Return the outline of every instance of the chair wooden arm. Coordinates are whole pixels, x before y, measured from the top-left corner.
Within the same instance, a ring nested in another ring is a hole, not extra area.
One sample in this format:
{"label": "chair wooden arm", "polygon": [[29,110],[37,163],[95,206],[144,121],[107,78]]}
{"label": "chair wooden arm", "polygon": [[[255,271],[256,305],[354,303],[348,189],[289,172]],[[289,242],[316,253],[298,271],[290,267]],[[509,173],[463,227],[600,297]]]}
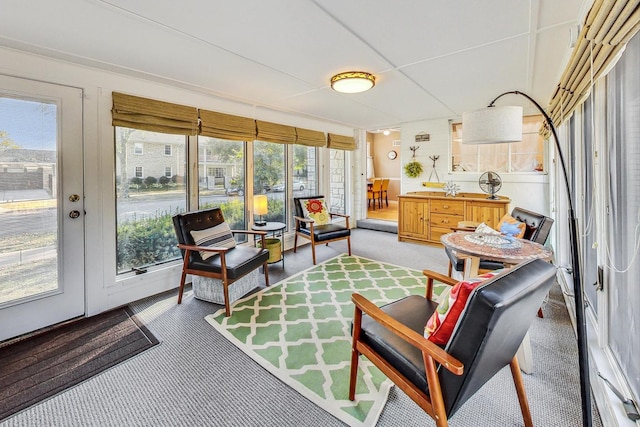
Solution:
{"label": "chair wooden arm", "polygon": [[330,217],[332,218],[335,216],[341,217],[345,219],[345,222],[346,228],[350,228],[349,225],[349,221],[350,215],[343,214],[330,212]]}
{"label": "chair wooden arm", "polygon": [[294,215],[294,220],[302,222],[309,224],[311,224],[315,222],[313,219],[303,217],[295,216]]}
{"label": "chair wooden arm", "polygon": [[264,231],[243,230],[231,230],[232,234],[240,234],[259,235],[265,235],[268,233]]}
{"label": "chair wooden arm", "polygon": [[428,270],[423,270],[423,274],[427,279],[426,286],[426,290],[425,297],[430,300],[432,300],[433,290],[433,284],[434,280],[441,282],[446,285],[453,286],[457,283],[457,281],[448,276],[438,273],[434,271]]}
{"label": "chair wooden arm", "polygon": [[[401,323],[394,319],[374,304],[358,293],[352,295],[352,300],[359,311],[368,314],[371,318],[390,331],[405,341],[417,348],[424,354],[428,355],[451,372],[457,375],[462,375],[464,368],[462,363],[438,346]],[[353,317],[358,324],[354,326],[354,330],[360,330],[361,315],[357,315]]]}
{"label": "chair wooden arm", "polygon": [[202,246],[182,244],[177,244],[178,248],[181,249],[189,251],[202,251],[222,253],[228,252],[227,251],[231,248],[212,246]]}

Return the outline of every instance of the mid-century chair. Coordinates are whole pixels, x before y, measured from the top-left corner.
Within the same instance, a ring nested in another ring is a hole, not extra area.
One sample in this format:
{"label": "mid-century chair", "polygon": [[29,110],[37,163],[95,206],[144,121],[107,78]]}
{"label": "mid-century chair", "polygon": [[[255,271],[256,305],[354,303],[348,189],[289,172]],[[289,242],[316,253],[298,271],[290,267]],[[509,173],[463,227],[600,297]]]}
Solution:
{"label": "mid-century chair", "polygon": [[373,211],[376,207],[376,201],[381,209],[381,200],[380,202],[382,191],[381,193],[382,185],[382,179],[374,179],[372,184],[367,193],[368,195],[368,206],[371,206],[373,203]]}
{"label": "mid-century chair", "polygon": [[[329,212],[324,201],[323,195],[294,198],[294,202],[296,215],[294,217],[295,223],[294,254],[297,249],[298,236],[311,240],[311,245],[313,261],[314,266],[316,263],[316,259],[315,246],[323,243],[327,245],[330,242],[345,239],[347,240],[348,254],[351,255],[349,216],[344,214]],[[332,222],[333,217],[343,217],[346,225],[336,224]]]}
{"label": "mid-century chair", "polygon": [[[449,339],[443,347],[424,337],[424,327],[438,305],[430,299],[434,279],[453,286],[454,282],[450,277],[428,271],[423,272],[428,277],[426,297],[410,296],[379,308],[358,293],[351,296],[356,306],[353,323],[353,338],[349,398],[354,401],[359,356],[364,355],[428,414],[433,418],[439,427],[448,426],[448,420],[472,396],[501,369],[509,365],[526,427],[533,425],[516,353],[535,316],[537,310],[555,280],[556,268],[550,263],[540,260],[533,260],[517,266],[483,282],[471,292]],[[495,396],[496,405],[500,405],[501,396]]]}
{"label": "mid-century chair", "polygon": [[[182,300],[186,276],[189,274],[218,279],[222,282],[224,297],[226,316],[231,314],[229,299],[229,286],[239,279],[263,265],[266,286],[269,285],[267,264],[269,257],[269,251],[265,247],[265,231],[231,230],[224,220],[223,214],[220,208],[216,208],[178,214],[173,217],[173,222],[179,246],[183,255],[183,266],[178,298],[178,305]],[[261,235],[261,248],[245,245],[236,245],[234,234],[242,234]]]}
{"label": "mid-century chair", "polygon": [[[518,207],[513,209],[510,215],[514,218],[526,225],[525,232],[523,238],[544,245],[549,236],[551,227],[554,221],[553,219],[537,213]],[[454,268],[457,271],[464,271],[464,258],[459,256],[456,252],[448,248],[444,248],[449,259],[448,275],[451,276]],[[505,267],[502,263],[495,261],[484,259],[480,259],[479,270],[483,271],[499,269]]]}
{"label": "mid-century chair", "polygon": [[382,181],[381,189],[380,194],[380,202],[382,205],[382,199],[384,198],[387,207],[389,206],[388,201],[388,188],[390,180],[387,178],[383,178]]}

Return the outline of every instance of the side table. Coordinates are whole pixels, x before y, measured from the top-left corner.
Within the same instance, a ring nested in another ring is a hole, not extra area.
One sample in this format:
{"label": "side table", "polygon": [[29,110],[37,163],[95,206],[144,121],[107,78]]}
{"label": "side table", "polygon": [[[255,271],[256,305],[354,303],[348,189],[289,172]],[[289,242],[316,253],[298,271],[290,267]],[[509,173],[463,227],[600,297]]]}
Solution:
{"label": "side table", "polygon": [[[259,225],[251,224],[251,230],[256,231],[263,231],[267,233],[267,238],[270,234],[271,237],[278,240],[280,245],[280,256],[278,259],[269,261],[269,265],[275,263],[282,261],[282,266],[284,269],[284,232],[286,228],[286,224],[279,222],[266,222],[266,225]],[[254,235],[254,246],[256,243],[256,238]]]}

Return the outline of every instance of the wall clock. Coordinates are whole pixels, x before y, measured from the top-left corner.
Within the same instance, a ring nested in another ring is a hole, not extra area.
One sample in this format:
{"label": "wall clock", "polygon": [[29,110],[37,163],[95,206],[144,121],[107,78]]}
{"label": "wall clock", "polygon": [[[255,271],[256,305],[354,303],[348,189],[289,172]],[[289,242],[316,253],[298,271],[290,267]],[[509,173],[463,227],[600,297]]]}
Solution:
{"label": "wall clock", "polygon": [[396,159],[397,155],[396,151],[392,150],[390,151],[389,151],[387,155],[389,159],[393,160]]}

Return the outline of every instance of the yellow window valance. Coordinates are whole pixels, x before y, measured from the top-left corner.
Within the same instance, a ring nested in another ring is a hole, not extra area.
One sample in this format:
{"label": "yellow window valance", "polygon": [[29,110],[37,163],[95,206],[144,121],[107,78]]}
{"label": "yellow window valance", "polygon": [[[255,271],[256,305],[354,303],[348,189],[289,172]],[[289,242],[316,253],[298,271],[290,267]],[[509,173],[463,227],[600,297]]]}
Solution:
{"label": "yellow window valance", "polygon": [[574,49],[556,90],[550,102],[549,114],[555,125],[560,125],[586,98],[591,88],[591,83],[606,73],[617,56],[640,28],[640,0],[595,0],[586,18]]}
{"label": "yellow window valance", "polygon": [[295,144],[308,146],[319,147],[324,147],[326,144],[326,138],[323,132],[299,128],[295,128],[296,132],[296,139]]}
{"label": "yellow window valance", "polygon": [[230,140],[253,141],[256,137],[256,125],[254,119],[200,109],[199,111],[201,122],[200,135],[213,137]]}
{"label": "yellow window valance", "polygon": [[285,144],[293,144],[296,140],[296,131],[294,127],[290,126],[257,120],[256,119],[257,135],[256,139],[262,141]]}
{"label": "yellow window valance", "polygon": [[196,108],[177,104],[113,92],[112,97],[113,104],[112,113],[112,125],[157,132],[187,135],[196,135],[198,128],[198,113]]}
{"label": "yellow window valance", "polygon": [[328,140],[327,147],[333,149],[337,149],[349,151],[355,150],[356,148],[355,138],[351,137],[339,135],[328,133]]}

